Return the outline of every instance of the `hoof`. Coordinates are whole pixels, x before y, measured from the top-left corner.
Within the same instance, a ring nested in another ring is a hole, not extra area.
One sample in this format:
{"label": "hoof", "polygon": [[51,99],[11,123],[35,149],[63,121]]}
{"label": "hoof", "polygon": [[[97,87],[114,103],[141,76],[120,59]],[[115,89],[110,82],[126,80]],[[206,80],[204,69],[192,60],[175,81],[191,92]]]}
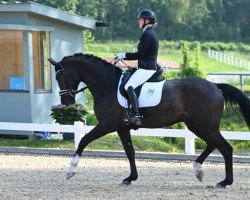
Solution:
{"label": "hoof", "polygon": [[131,185],[131,181],[123,180],[121,184],[121,186],[126,186]]}
{"label": "hoof", "polygon": [[221,183],[217,183],[215,187],[216,188],[224,188],[226,187],[221,184]]}
{"label": "hoof", "polygon": [[74,176],[76,173],[75,171],[70,171],[72,172],[67,172],[66,180],[67,178],[67,180]]}
{"label": "hoof", "polygon": [[196,173],[196,176],[199,181],[202,182],[204,176],[204,172],[202,170],[198,170]]}

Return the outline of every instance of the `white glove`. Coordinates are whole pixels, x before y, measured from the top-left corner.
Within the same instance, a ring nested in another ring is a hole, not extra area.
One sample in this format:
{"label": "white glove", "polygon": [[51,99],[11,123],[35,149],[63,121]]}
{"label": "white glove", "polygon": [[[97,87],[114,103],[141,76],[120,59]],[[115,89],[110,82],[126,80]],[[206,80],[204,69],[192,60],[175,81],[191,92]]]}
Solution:
{"label": "white glove", "polygon": [[126,53],[121,53],[117,54],[117,56],[115,58],[115,62],[114,60],[115,63],[119,61],[120,60],[122,60],[126,58]]}

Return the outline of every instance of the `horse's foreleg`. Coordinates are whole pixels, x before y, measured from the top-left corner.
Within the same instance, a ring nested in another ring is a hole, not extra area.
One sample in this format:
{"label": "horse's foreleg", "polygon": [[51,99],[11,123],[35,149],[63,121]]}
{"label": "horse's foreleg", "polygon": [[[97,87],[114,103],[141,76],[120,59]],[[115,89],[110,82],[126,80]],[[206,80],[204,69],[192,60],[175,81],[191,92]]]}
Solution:
{"label": "horse's foreleg", "polygon": [[67,176],[66,178],[68,179],[72,177],[76,174],[76,170],[75,169],[77,166],[83,151],[86,146],[93,141],[107,134],[108,133],[112,132],[114,130],[110,130],[100,124],[99,124],[94,128],[80,140],[77,150],[75,154],[70,163],[70,165],[67,172]]}
{"label": "horse's foreleg", "polygon": [[131,181],[135,181],[138,177],[137,168],[136,169],[135,158],[135,153],[132,142],[130,132],[129,130],[119,130],[117,131],[122,143],[128,159],[130,164],[130,168],[131,172],[129,177],[125,178],[122,182],[122,185],[127,185],[131,184]]}
{"label": "horse's foreleg", "polygon": [[76,154],[72,159],[70,163],[70,165],[68,169],[66,178],[67,180],[75,175],[76,173],[75,169],[78,164],[79,160],[80,160],[80,156]]}
{"label": "horse's foreleg", "polygon": [[214,147],[213,147],[208,144],[206,148],[201,154],[193,163],[193,168],[195,172],[195,174],[197,178],[201,183],[202,181],[204,176],[204,172],[202,170],[202,166],[201,166],[206,158],[210,155],[210,153],[216,148]]}

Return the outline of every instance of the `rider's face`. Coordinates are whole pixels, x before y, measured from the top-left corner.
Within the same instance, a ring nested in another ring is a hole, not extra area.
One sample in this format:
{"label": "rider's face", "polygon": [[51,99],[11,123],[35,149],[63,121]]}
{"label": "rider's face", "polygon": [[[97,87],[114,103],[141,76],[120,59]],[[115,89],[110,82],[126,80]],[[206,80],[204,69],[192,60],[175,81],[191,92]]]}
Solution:
{"label": "rider's face", "polygon": [[140,18],[138,20],[139,28],[142,28],[144,24],[144,20],[146,19]]}
{"label": "rider's face", "polygon": [[138,20],[139,28],[143,28],[143,25],[145,25],[149,23],[150,21],[147,19],[139,18]]}

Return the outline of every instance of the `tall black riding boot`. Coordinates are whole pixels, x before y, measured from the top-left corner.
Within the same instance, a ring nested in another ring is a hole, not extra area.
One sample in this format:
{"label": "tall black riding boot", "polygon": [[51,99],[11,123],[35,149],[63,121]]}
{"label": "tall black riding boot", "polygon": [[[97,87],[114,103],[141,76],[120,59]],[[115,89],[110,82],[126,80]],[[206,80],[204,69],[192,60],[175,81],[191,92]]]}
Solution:
{"label": "tall black riding boot", "polygon": [[133,113],[129,114],[128,121],[131,125],[131,123],[137,125],[141,125],[141,119],[142,117],[139,112],[138,107],[138,99],[136,94],[132,86],[128,87],[127,91],[130,102],[132,106],[132,112]]}

